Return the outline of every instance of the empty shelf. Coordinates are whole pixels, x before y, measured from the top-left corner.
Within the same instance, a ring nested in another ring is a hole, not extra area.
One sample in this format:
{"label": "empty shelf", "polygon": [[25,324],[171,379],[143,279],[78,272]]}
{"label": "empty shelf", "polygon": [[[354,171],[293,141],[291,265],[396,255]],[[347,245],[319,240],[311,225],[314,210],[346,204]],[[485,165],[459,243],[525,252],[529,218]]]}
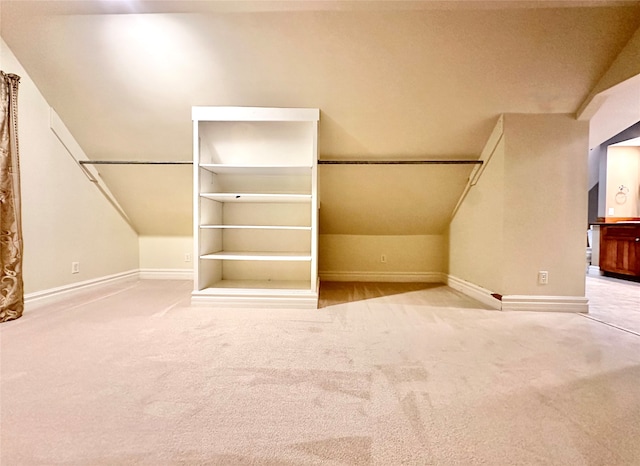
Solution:
{"label": "empty shelf", "polygon": [[200,164],[200,167],[216,174],[243,175],[297,175],[310,173],[311,169],[311,166],[249,166],[237,165],[215,164]]}
{"label": "empty shelf", "polygon": [[223,290],[244,290],[246,294],[248,289],[252,292],[256,290],[272,290],[276,292],[279,290],[294,290],[302,292],[311,292],[311,285],[310,281],[303,281],[265,280],[221,280],[204,289],[198,291],[199,293],[206,294],[216,294]]}
{"label": "empty shelf", "polygon": [[279,194],[245,193],[201,193],[201,197],[221,202],[239,202],[262,203],[310,203],[312,196],[309,194]]}
{"label": "empty shelf", "polygon": [[218,252],[202,255],[201,254],[200,259],[225,260],[265,261],[311,261],[311,256],[310,252],[242,252],[220,251]]}
{"label": "empty shelf", "polygon": [[311,231],[311,226],[281,226],[259,225],[201,225],[200,228],[203,229],[244,229],[267,230],[294,230]]}

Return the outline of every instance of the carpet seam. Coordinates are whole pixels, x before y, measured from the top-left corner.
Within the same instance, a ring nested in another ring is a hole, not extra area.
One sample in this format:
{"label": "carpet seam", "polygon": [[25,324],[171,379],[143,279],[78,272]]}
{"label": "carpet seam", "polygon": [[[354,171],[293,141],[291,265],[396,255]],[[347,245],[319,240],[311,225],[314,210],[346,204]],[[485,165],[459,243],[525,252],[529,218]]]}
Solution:
{"label": "carpet seam", "polygon": [[603,321],[591,316],[582,314],[578,314],[581,316],[608,326],[634,335],[640,337],[640,333],[631,330]]}

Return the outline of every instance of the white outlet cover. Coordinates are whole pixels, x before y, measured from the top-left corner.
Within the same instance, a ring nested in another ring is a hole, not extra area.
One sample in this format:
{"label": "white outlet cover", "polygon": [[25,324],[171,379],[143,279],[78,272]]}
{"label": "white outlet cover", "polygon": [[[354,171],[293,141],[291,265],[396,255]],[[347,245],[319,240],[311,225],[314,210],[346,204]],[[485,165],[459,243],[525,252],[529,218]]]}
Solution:
{"label": "white outlet cover", "polygon": [[540,271],[538,274],[538,284],[543,285],[549,284],[548,283],[548,272],[546,271]]}

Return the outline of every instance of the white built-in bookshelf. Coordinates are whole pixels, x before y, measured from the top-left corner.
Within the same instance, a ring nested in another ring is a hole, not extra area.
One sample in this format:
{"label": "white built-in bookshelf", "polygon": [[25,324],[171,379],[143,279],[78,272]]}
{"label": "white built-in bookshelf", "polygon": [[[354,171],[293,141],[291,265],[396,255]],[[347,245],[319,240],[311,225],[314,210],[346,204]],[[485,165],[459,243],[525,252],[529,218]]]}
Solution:
{"label": "white built-in bookshelf", "polygon": [[243,107],[192,107],[194,135],[194,289],[191,301],[225,306],[266,307],[297,307],[316,308],[318,299],[318,267],[317,128],[319,117],[319,109]]}

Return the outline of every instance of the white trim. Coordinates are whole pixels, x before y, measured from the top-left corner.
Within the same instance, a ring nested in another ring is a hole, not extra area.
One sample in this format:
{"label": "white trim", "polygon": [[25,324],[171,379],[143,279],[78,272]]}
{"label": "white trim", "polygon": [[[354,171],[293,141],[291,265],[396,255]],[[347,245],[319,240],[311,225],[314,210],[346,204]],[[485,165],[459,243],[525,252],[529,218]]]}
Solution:
{"label": "white trim", "polygon": [[112,284],[123,281],[142,279],[188,280],[193,280],[193,273],[192,269],[134,269],[128,271],[96,278],[31,293],[25,294],[25,310],[29,310],[34,307],[53,303],[62,299],[68,298],[75,294],[86,291],[90,288]]}
{"label": "white trim", "polygon": [[475,186],[482,173],[489,163],[504,134],[504,114],[501,114],[478,160],[485,162],[481,165],[477,166],[477,170],[470,176],[469,183],[470,186]]}
{"label": "white trim", "polygon": [[192,291],[191,300],[192,305],[206,305],[212,307],[254,308],[258,309],[271,308],[318,309],[319,287],[318,281],[315,291],[307,287],[299,289],[271,288],[240,288],[230,287],[208,288]]}
{"label": "white trim", "polygon": [[588,275],[593,275],[600,276],[604,274],[601,271],[599,266],[589,265],[587,272]]}
{"label": "white trim", "polygon": [[501,302],[497,298],[493,297],[491,291],[474,284],[451,275],[447,276],[446,284],[450,287],[492,308],[500,310],[501,308]]}
{"label": "white trim", "polygon": [[259,296],[216,296],[199,294],[193,291],[190,304],[195,305],[222,308],[244,308],[267,309],[318,309],[318,295],[310,293],[306,295],[294,296],[296,295],[271,297],[263,295]]}
{"label": "white trim", "polygon": [[586,297],[574,296],[545,296],[523,295],[508,295],[502,296],[500,300],[492,296],[492,292],[479,286],[461,279],[455,276],[449,275],[447,281],[447,285],[480,302],[496,309],[506,311],[525,311],[548,312],[563,312],[588,313],[588,300]]}
{"label": "white trim", "polygon": [[320,279],[324,281],[349,282],[401,282],[445,283],[445,274],[438,272],[345,272],[320,271]]}
{"label": "white trim", "polygon": [[131,228],[135,231],[131,221],[122,207],[106,185],[95,167],[87,166],[78,163],[81,161],[89,161],[89,159],[59,116],[51,106],[49,112],[49,124],[50,128],[59,141],[90,181],[98,186],[99,190],[127,223]]}
{"label": "white trim", "polygon": [[25,310],[29,310],[33,307],[45,304],[49,304],[94,287],[107,285],[117,282],[138,279],[140,272],[136,269],[128,271],[74,283],[58,287],[26,294],[25,295]]}
{"label": "white trim", "polygon": [[318,108],[286,108],[252,107],[217,106],[194,106],[192,109],[192,120],[197,121],[318,121],[320,117],[320,112]]}
{"label": "white trim", "polygon": [[484,162],[475,166],[464,189],[457,202],[450,216],[451,220],[454,219],[459,209],[462,205],[470,189],[476,185],[480,177],[492,158],[503,136],[504,130],[504,114],[500,115],[496,124],[478,160]]}
{"label": "white trim", "polygon": [[502,296],[502,310],[509,311],[534,311],[559,312],[588,313],[588,300],[586,297],[574,296],[540,296],[518,295]]}
{"label": "white trim", "polygon": [[153,269],[150,268],[146,269],[139,269],[139,279],[152,279],[175,280],[193,280],[193,269]]}

